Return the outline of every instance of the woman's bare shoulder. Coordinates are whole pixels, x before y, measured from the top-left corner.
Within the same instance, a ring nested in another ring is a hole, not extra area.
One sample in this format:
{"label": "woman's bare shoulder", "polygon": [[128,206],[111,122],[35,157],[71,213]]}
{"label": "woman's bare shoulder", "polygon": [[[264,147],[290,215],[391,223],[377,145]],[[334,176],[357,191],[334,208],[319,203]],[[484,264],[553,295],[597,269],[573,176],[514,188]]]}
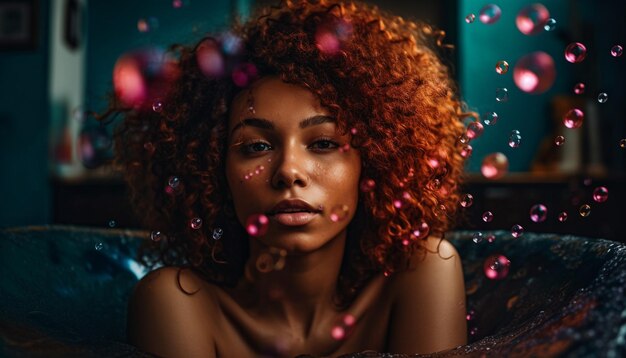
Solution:
{"label": "woman's bare shoulder", "polygon": [[[424,250],[419,250],[413,259],[412,269],[395,275],[393,286],[394,308],[391,325],[392,334],[389,343],[390,352],[397,353],[430,353],[461,345],[466,343],[466,324],[465,289],[461,257],[453,244],[443,238],[429,237],[424,243]],[[411,332],[410,337],[406,336],[406,332]]]}
{"label": "woman's bare shoulder", "polygon": [[213,339],[214,326],[212,324],[216,316],[213,302],[212,286],[188,269],[173,267],[163,267],[149,273],[137,283],[132,293],[128,304],[127,327],[127,336],[130,343],[146,351],[163,356],[179,355],[192,356],[213,356],[215,351]]}

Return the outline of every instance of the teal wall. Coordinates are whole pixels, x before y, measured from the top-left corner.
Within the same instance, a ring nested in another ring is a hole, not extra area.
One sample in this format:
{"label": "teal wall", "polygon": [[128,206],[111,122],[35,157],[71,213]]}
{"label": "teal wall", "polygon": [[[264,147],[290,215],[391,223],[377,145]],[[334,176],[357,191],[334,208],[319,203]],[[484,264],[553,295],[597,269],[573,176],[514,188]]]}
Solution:
{"label": "teal wall", "polygon": [[48,87],[48,45],[49,1],[38,1],[37,30],[38,36],[36,46],[33,50],[1,50],[0,55],[0,226],[8,226],[47,223],[50,219],[50,190],[48,184],[48,139],[49,115],[47,91]]}
{"label": "teal wall", "polygon": [[[484,24],[478,20],[479,10],[489,2],[474,0],[458,1],[459,7],[458,18],[459,28],[459,79],[462,95],[471,109],[481,114],[488,111],[494,111],[499,114],[498,124],[486,127],[482,136],[472,141],[473,153],[470,158],[467,169],[472,172],[479,172],[483,157],[492,152],[499,151],[508,156],[511,172],[530,170],[530,164],[543,137],[550,133],[551,120],[549,116],[549,104],[551,97],[557,94],[571,92],[571,76],[563,55],[564,43],[558,36],[559,31],[544,32],[529,36],[522,34],[515,25],[515,19],[518,12],[523,6],[534,3],[534,1],[512,0],[494,2],[503,10],[500,20],[493,24]],[[551,55],[555,61],[557,76],[554,84],[550,90],[539,95],[527,94],[516,87],[513,80],[513,68],[519,57],[535,51],[543,51]],[[566,28],[568,24],[568,2],[560,0],[546,0],[541,2],[550,12],[550,16],[557,19],[557,28]],[[514,129],[519,130],[522,136],[522,145],[516,149],[508,146],[509,133]],[[498,87],[508,88],[509,98],[508,102],[496,102],[495,91]],[[506,60],[510,66],[508,73],[500,75],[495,72],[495,65],[500,60]],[[476,19],[472,24],[465,23],[465,16],[471,13],[476,14]]]}

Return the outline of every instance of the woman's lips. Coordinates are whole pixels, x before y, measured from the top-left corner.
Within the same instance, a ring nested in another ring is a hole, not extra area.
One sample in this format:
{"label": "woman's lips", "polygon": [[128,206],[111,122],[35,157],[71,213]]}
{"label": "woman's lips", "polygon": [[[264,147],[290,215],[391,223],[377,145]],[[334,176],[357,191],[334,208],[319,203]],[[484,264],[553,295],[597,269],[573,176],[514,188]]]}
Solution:
{"label": "woman's lips", "polygon": [[305,225],[312,221],[319,213],[313,212],[297,212],[289,213],[283,212],[285,213],[277,213],[269,216],[269,218],[274,220],[284,225],[289,226],[298,226]]}

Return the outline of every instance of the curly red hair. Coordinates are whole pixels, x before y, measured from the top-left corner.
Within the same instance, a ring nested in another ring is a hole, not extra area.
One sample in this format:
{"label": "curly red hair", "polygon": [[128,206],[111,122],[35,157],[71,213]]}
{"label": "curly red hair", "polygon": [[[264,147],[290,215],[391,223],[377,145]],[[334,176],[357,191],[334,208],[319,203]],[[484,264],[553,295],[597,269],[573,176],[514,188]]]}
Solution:
{"label": "curly red hair", "polygon": [[[390,273],[405,270],[416,250],[424,250],[425,233],[440,235],[451,228],[458,201],[463,164],[457,139],[464,133],[463,118],[473,115],[464,111],[448,68],[441,59],[443,33],[427,25],[388,15],[377,8],[355,2],[337,3],[322,1],[287,1],[270,8],[243,25],[235,25],[230,32],[242,39],[246,63],[254,64],[260,76],[275,75],[288,83],[299,84],[314,93],[337,120],[341,132],[353,132],[352,146],[360,151],[362,160],[362,179],[367,189],[360,192],[358,212],[348,227],[348,242],[337,289],[340,306],[349,303],[369,278],[380,272]],[[233,285],[242,274],[248,255],[247,235],[242,225],[224,213],[227,203],[224,165],[229,107],[234,97],[241,89],[229,78],[209,78],[202,73],[196,60],[196,50],[208,37],[194,46],[178,46],[180,76],[165,99],[162,112],[150,112],[113,106],[114,111],[125,111],[125,119],[115,132],[115,162],[123,171],[131,193],[132,204],[146,227],[168,237],[158,243],[147,241],[140,251],[143,262],[149,265],[184,263],[217,284]],[[350,37],[335,54],[322,51],[315,40],[316,29],[342,20],[350,26]],[[181,182],[172,194],[163,190],[173,176]],[[188,223],[195,218],[203,218],[202,228],[193,230]],[[213,239],[214,229],[223,230],[223,239]]]}

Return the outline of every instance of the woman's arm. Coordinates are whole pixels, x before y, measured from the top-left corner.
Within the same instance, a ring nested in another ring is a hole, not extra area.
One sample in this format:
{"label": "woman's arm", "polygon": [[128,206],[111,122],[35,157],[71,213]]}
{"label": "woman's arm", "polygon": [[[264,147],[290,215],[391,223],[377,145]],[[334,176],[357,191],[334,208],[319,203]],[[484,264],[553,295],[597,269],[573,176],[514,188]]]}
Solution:
{"label": "woman's arm", "polygon": [[467,344],[466,309],[465,302],[466,298],[461,260],[459,254],[450,242],[438,238],[430,237],[426,243],[426,247],[436,253],[416,254],[415,261],[415,270],[398,274],[393,286],[395,298],[392,312],[388,342],[388,351],[392,353],[419,354],[431,353]]}
{"label": "woman's arm", "polygon": [[[149,273],[136,286],[129,301],[127,320],[127,332],[128,342],[142,350],[164,357],[215,357],[216,355],[209,309],[211,305],[207,303],[207,295],[200,292],[194,295],[186,295],[178,286],[178,268],[170,267],[164,267]],[[191,288],[190,292],[195,291],[199,288],[204,287],[197,277],[187,271],[183,270],[180,275],[181,286],[187,290]]]}

